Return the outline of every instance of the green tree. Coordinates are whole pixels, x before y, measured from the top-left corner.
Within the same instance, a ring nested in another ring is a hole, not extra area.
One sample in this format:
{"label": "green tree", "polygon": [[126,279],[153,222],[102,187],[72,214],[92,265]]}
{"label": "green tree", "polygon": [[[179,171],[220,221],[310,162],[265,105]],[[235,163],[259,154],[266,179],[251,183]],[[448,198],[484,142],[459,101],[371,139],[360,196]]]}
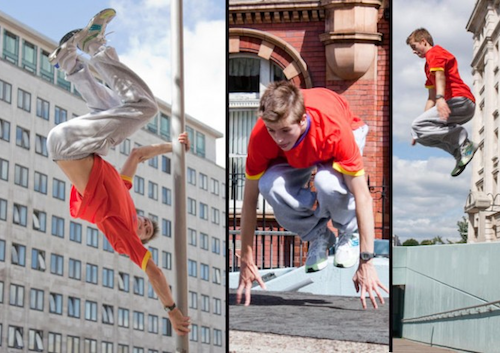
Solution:
{"label": "green tree", "polygon": [[467,243],[468,233],[468,222],[466,217],[464,215],[461,220],[457,222],[458,231],[460,235],[461,239],[461,240],[456,243]]}
{"label": "green tree", "polygon": [[420,243],[420,245],[434,245],[434,244],[433,240],[431,240],[425,239],[427,240],[422,240]]}
{"label": "green tree", "polygon": [[405,240],[402,245],[403,246],[418,246],[419,244],[420,243],[416,240],[412,238]]}

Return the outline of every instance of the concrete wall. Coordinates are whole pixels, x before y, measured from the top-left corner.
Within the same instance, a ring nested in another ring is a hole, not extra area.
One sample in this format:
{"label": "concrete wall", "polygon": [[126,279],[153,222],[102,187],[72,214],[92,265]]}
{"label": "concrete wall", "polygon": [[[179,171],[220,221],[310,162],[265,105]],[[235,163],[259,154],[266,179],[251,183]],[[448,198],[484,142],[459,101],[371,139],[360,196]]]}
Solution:
{"label": "concrete wall", "polygon": [[[394,247],[393,256],[393,285],[404,285],[404,319],[409,319],[470,306],[482,304],[500,299],[500,282],[496,280],[497,270],[500,266],[500,243],[489,243],[487,244],[470,244],[405,247]],[[466,351],[483,352],[500,352],[500,339],[498,335],[498,328],[500,324],[500,312],[498,308],[490,306],[488,310],[461,312],[462,315],[434,318],[424,321],[403,324],[403,337],[405,338]]]}

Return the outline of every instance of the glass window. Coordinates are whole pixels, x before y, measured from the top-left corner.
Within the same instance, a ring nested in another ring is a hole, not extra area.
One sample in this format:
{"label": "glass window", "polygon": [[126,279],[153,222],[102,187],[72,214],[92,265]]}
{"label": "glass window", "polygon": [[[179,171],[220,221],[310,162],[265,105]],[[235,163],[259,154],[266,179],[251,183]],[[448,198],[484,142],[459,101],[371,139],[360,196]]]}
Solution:
{"label": "glass window", "polygon": [[202,297],[202,301],[201,310],[205,312],[210,312],[210,297],[202,294],[201,297]]}
{"label": "glass window", "polygon": [[189,292],[189,308],[196,309],[198,308],[198,296],[196,292],[190,291]]}
{"label": "glass window", "polygon": [[27,207],[22,205],[14,204],[13,223],[22,226],[26,227],[27,223]]}
{"label": "glass window", "polygon": [[188,206],[187,204],[188,210],[187,209],[188,214],[190,214],[196,216],[196,200],[193,199],[188,197]]}
{"label": "glass window", "polygon": [[55,106],[55,124],[57,125],[59,124],[67,121],[67,110],[64,109],[57,106]]}
{"label": "glass window", "polygon": [[158,316],[149,314],[148,317],[148,332],[157,334],[159,331],[159,320]]}
{"label": "glass window", "polygon": [[148,161],[148,165],[156,169],[158,169],[158,156],[155,156],[151,158]]}
{"label": "glass window", "polygon": [[204,263],[200,264],[200,268],[201,276],[200,274],[201,279],[206,280],[204,281],[209,281],[209,266],[206,264],[202,264]]}
{"label": "glass window", "polygon": [[16,35],[4,29],[4,38],[3,55],[4,59],[5,59],[18,66],[19,52],[19,37]]}
{"label": "glass window", "polygon": [[8,181],[9,167],[9,162],[6,160],[0,159],[0,179],[7,181]]}
{"label": "glass window", "polygon": [[204,203],[200,202],[200,218],[204,220],[208,220],[208,205]]}
{"label": "glass window", "polygon": [[8,339],[8,346],[12,348],[21,349],[24,347],[23,332],[23,328],[19,327],[11,326],[9,326]]}
{"label": "glass window", "polygon": [[81,280],[81,261],[79,260],[74,259],[70,258],[69,261],[69,278],[71,278],[77,280]]}
{"label": "glass window", "polygon": [[208,250],[209,248],[209,238],[208,234],[202,233],[200,231],[200,248],[204,250]]}
{"label": "glass window", "polygon": [[18,244],[13,243],[11,249],[11,263],[15,265],[22,266],[24,267],[25,265],[26,254],[26,250],[25,246]]}
{"label": "glass window", "polygon": [[98,248],[98,233],[99,235],[98,229],[88,226],[87,229],[87,240],[86,244],[91,247]]}
{"label": "glass window", "polygon": [[0,119],[0,139],[9,142],[10,140],[10,122]]}
{"label": "glass window", "polygon": [[162,227],[161,232],[162,230],[162,235],[167,237],[171,237],[172,234],[171,221],[166,219],[162,219]]}
{"label": "glass window", "polygon": [[172,254],[169,252],[162,251],[162,266],[164,269],[171,270],[172,268]]}
{"label": "glass window", "polygon": [[114,325],[114,319],[113,306],[104,304],[102,306],[102,322],[106,324]]}
{"label": "glass window", "polygon": [[65,72],[61,70],[57,70],[57,85],[62,88],[68,91],[69,92],[71,92],[71,84],[70,82],[66,80],[66,76]]}
{"label": "glass window", "polygon": [[80,243],[82,242],[82,225],[78,223],[71,221],[70,222],[70,240],[75,242]]}
{"label": "glass window", "polygon": [[213,237],[212,238],[212,252],[218,254],[220,254],[220,239]]}
{"label": "glass window", "polygon": [[232,93],[248,93],[259,92],[260,72],[260,60],[256,58],[231,58],[229,61],[229,71],[228,90]]}
{"label": "glass window", "polygon": [[18,146],[29,150],[30,148],[30,140],[29,131],[18,126],[16,128],[16,145]]}
{"label": "glass window", "polygon": [[44,350],[43,341],[43,331],[30,329],[29,331],[28,348],[29,350],[34,351],[38,351],[40,352]]}
{"label": "glass window", "polygon": [[130,283],[129,274],[123,273],[124,272],[119,272],[118,282],[119,290],[126,292],[129,292],[129,287]]}
{"label": "glass window", "polygon": [[188,241],[189,245],[197,246],[197,234],[196,230],[189,228],[188,229]]}
{"label": "glass window", "polygon": [[106,237],[103,237],[103,250],[109,252],[113,253],[114,251],[113,247],[111,245]]}
{"label": "glass window", "polygon": [[144,279],[140,277],[134,276],[134,294],[142,296],[144,296]]}
{"label": "glass window", "polygon": [[28,112],[32,111],[31,110],[31,93],[30,93],[19,88],[18,89],[18,108],[19,108]]}
{"label": "glass window", "polygon": [[213,313],[217,315],[222,315],[222,311],[221,300],[222,299],[214,298],[214,306]]}
{"label": "glass window", "polygon": [[52,218],[52,235],[55,236],[62,238],[64,238],[64,225],[65,221],[64,218],[58,217],[53,215]]}
{"label": "glass window", "polygon": [[102,279],[103,285],[104,287],[113,288],[114,288],[114,270],[105,268],[103,268],[103,281]]}
{"label": "glass window", "polygon": [[192,185],[196,185],[196,170],[189,167],[187,169],[187,182]]}
{"label": "glass window", "polygon": [[156,134],[157,134],[158,130],[158,115],[155,115],[149,122],[146,127],[147,129],[148,130]]}
{"label": "glass window", "polygon": [[190,142],[190,150],[193,154],[194,152],[194,146],[196,142],[194,138],[194,131],[191,127],[187,126],[186,127],[186,131],[188,135],[188,138]]}
{"label": "glass window", "polygon": [[208,327],[202,326],[201,329],[202,343],[210,344],[210,328]]}
{"label": "glass window", "polygon": [[133,313],[133,329],[137,330],[144,331],[144,313],[135,311]]}
{"label": "glass window", "polygon": [[172,193],[170,189],[165,187],[162,187],[162,203],[168,205],[172,205]]}
{"label": "glass window", "polygon": [[170,118],[166,115],[162,113],[160,113],[160,135],[166,139],[167,141],[171,141],[170,130]]}
{"label": "glass window", "polygon": [[63,274],[63,256],[62,256],[55,254],[51,254],[51,273],[54,274],[62,276]]}
{"label": "glass window", "polygon": [[[3,262],[5,261],[5,241],[0,239],[0,261]],[[1,303],[1,298],[0,301]],[[1,291],[0,293],[1,295]],[[2,288],[3,290],[3,287]]]}
{"label": "glass window", "polygon": [[13,306],[23,307],[24,305],[24,287],[19,285],[14,284],[10,284],[10,291],[9,304]]}
{"label": "glass window", "polygon": [[191,330],[189,334],[189,337],[190,341],[194,341],[197,342],[198,340],[198,325],[194,324],[191,325]]}
{"label": "glass window", "polygon": [[44,303],[44,292],[45,291],[33,288],[30,291],[30,309],[34,310],[43,311]]}
{"label": "glass window", "polygon": [[208,178],[206,174],[200,173],[199,176],[199,184],[200,188],[204,190],[208,190]]}
{"label": "glass window", "polygon": [[213,271],[213,283],[217,284],[221,284],[221,270],[219,268],[215,268],[214,266]]}
{"label": "glass window", "polygon": [[144,184],[145,186],[144,178],[135,175],[134,180],[134,191],[139,194],[144,195]]}
{"label": "glass window", "polygon": [[172,336],[172,326],[170,320],[167,318],[162,318],[162,335],[167,336]]}
{"label": "glass window", "polygon": [[154,200],[158,200],[158,184],[154,183],[155,182],[148,181],[148,197]]}
{"label": "glass window", "polygon": [[0,80],[0,100],[10,104],[11,102],[12,89],[12,85],[4,81]]}
{"label": "glass window", "polygon": [[86,282],[96,284],[98,283],[98,265],[88,264],[86,266]]}
{"label": "glass window", "polygon": [[188,259],[188,275],[192,277],[197,277],[197,262],[193,260]]}
{"label": "glass window", "polygon": [[124,154],[125,155],[129,155],[130,153],[130,149],[131,143],[130,139],[125,139],[120,145],[120,153]]}
{"label": "glass window", "polygon": [[196,132],[196,154],[204,158],[205,156],[205,135],[199,132]]}
{"label": "glass window", "polygon": [[118,308],[118,326],[128,328],[129,326],[129,310],[127,309],[122,308]]}
{"label": "glass window", "polygon": [[222,346],[222,330],[214,329],[213,328],[214,340],[214,346]]}
{"label": "glass window", "polygon": [[43,194],[47,194],[47,189],[48,179],[47,175],[40,173],[35,171],[34,176],[34,190]]}
{"label": "glass window", "polygon": [[[80,338],[67,335],[67,348],[66,352],[69,353],[80,353]],[[50,345],[50,340],[49,343]]]}
{"label": "glass window", "polygon": [[[97,341],[92,339],[85,338],[84,343],[84,352],[87,353],[97,353]],[[91,320],[94,321],[98,321],[96,320]]]}
{"label": "glass window", "polygon": [[52,194],[54,198],[59,199],[64,201],[65,199],[65,182],[54,178],[53,181],[53,192]]}
{"label": "glass window", "polygon": [[16,164],[15,167],[15,184],[26,188],[28,187],[28,168]]}
{"label": "glass window", "polygon": [[[48,352],[51,353],[61,353],[62,340],[62,336],[61,334],[53,333],[49,332],[48,343]],[[75,351],[68,349],[67,352],[72,353]],[[68,338],[69,340],[69,335]]]}
{"label": "glass window", "polygon": [[50,105],[49,102],[37,97],[37,106],[36,113],[37,117],[39,117],[45,120],[49,120]]}
{"label": "glass window", "polygon": [[42,49],[41,54],[40,75],[42,78],[52,83],[54,82],[54,69],[53,65],[49,62],[49,59],[50,53],[47,52],[43,50]]}
{"label": "glass window", "polygon": [[217,209],[213,207],[211,208],[212,214],[212,220],[211,218],[212,223],[216,224],[220,224],[220,211]]}
{"label": "glass window", "polygon": [[35,270],[41,271],[45,271],[46,269],[45,251],[40,250],[33,248],[32,251],[31,264],[31,268]]}
{"label": "glass window", "polygon": [[213,178],[211,178],[211,193],[216,194],[214,195],[219,195],[219,181]]}
{"label": "glass window", "polygon": [[62,309],[63,299],[61,294],[54,293],[50,293],[49,300],[49,312],[52,313],[62,315]]}
{"label": "glass window", "polygon": [[43,136],[36,134],[35,147],[35,151],[36,153],[46,157],[48,156],[47,143],[47,138]]}
{"label": "glass window", "polygon": [[26,70],[32,73],[36,73],[37,59],[37,47],[31,43],[28,42],[23,40],[22,64],[22,67]]}
{"label": "glass window", "polygon": [[97,303],[95,302],[90,301],[86,301],[85,306],[85,320],[90,321],[97,321]]}
{"label": "glass window", "polygon": [[171,162],[170,158],[166,157],[167,156],[162,156],[162,170],[164,173],[171,174]]}
{"label": "glass window", "polygon": [[80,318],[80,311],[81,301],[79,298],[68,296],[68,317],[79,318]]}

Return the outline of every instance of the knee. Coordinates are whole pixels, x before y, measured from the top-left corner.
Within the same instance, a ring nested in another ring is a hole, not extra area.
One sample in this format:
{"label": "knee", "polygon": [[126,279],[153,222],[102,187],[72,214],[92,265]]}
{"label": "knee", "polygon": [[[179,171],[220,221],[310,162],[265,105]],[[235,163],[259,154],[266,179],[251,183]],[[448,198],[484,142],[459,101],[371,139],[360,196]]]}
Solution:
{"label": "knee", "polygon": [[266,200],[270,200],[269,199],[271,195],[279,194],[282,189],[284,190],[285,185],[283,177],[280,177],[273,173],[264,173],[264,175],[260,178],[259,183],[259,190],[260,192]]}
{"label": "knee", "polygon": [[62,123],[51,129],[48,135],[47,140],[47,148],[49,155],[53,160],[55,156],[60,156],[62,150],[63,150],[67,140],[68,130],[66,126],[66,123]]}
{"label": "knee", "polygon": [[321,195],[348,195],[348,190],[343,178],[342,174],[333,169],[331,170],[321,170],[316,173],[314,180],[314,185],[319,198],[321,198]]}

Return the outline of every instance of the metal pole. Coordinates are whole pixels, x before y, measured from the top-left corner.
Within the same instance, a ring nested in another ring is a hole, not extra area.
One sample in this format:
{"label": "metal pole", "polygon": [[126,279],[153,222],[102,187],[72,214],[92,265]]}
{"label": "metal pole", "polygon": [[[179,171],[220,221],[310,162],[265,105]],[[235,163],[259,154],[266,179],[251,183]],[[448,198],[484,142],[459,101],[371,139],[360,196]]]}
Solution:
{"label": "metal pole", "polygon": [[[176,272],[176,301],[177,305],[184,315],[188,316],[187,287],[187,247],[186,204],[185,153],[184,146],[173,140],[173,151],[174,203],[174,208],[176,212],[174,223],[174,241]],[[171,5],[172,75],[172,136],[176,137],[185,130],[184,101],[183,45],[183,23],[182,0],[172,0]],[[176,352],[183,353],[189,353],[189,338],[186,334],[185,336],[177,336],[176,343]]]}

